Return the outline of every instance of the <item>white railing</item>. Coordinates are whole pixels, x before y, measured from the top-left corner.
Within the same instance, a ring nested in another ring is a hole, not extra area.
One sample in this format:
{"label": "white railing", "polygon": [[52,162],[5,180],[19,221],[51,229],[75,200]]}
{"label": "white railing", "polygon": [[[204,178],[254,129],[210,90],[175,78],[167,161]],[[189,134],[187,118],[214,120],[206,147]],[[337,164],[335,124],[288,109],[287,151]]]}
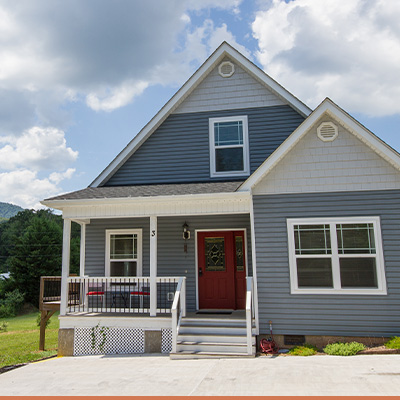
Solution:
{"label": "white railing", "polygon": [[133,313],[146,314],[150,312],[150,304],[153,300],[156,305],[157,314],[163,314],[170,313],[172,304],[179,279],[179,277],[158,277],[155,279],[156,283],[156,293],[151,293],[150,277],[69,277],[67,281],[68,283],[68,296],[67,313],[93,312],[112,313]]}
{"label": "white railing", "polygon": [[252,326],[254,315],[254,308],[253,285],[253,277],[247,277],[246,280],[246,309],[245,307],[246,313],[246,325],[247,347],[247,351],[248,355],[252,355],[253,350],[252,341],[252,331],[253,327]]}
{"label": "white railing", "polygon": [[186,317],[186,278],[184,277],[179,278],[179,279],[172,306],[171,310],[172,324],[172,353],[176,353],[177,347],[177,338],[181,322],[182,317]]}

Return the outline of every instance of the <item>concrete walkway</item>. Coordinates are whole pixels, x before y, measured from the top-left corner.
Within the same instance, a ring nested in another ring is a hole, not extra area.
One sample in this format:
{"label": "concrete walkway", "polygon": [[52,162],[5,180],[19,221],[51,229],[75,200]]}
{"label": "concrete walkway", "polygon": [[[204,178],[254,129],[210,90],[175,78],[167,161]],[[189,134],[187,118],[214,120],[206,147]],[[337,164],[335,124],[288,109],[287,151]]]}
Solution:
{"label": "concrete walkway", "polygon": [[56,358],[28,365],[0,375],[0,395],[184,395],[340,395],[400,395],[400,355],[367,355],[348,357],[325,356],[299,357],[280,356],[276,357],[261,356],[254,359],[229,359],[171,360],[166,356],[92,356]]}

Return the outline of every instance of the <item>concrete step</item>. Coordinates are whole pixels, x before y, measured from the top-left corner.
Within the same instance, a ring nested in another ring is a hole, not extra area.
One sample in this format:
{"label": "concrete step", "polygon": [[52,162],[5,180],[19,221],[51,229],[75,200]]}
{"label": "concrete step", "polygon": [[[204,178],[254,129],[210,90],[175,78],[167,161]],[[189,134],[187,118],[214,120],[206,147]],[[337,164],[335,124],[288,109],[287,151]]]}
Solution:
{"label": "concrete step", "polygon": [[177,344],[177,352],[190,352],[199,353],[197,352],[214,354],[215,353],[242,354],[247,354],[247,347],[246,343],[223,343],[201,342],[182,342]]}
{"label": "concrete step", "polygon": [[[247,335],[231,334],[224,333],[222,334],[207,334],[193,333],[191,334],[178,334],[178,342],[201,342],[224,343],[247,343]],[[252,339],[254,345],[256,340],[254,335]]]}
{"label": "concrete step", "polygon": [[[204,325],[199,326],[182,324],[179,329],[179,334],[192,334],[215,335],[221,335],[225,334],[230,335],[246,335],[247,331],[246,332],[246,327],[224,326],[208,326]],[[253,332],[254,336],[256,332],[254,327]]]}
{"label": "concrete step", "polygon": [[188,352],[170,353],[170,359],[176,360],[183,359],[207,359],[218,358],[216,359],[225,358],[254,358],[256,354],[255,349],[253,349],[253,353],[251,355],[240,353],[227,353],[223,352],[221,353],[215,352],[211,353],[203,352]]}
{"label": "concrete step", "polygon": [[184,317],[186,318],[182,318],[181,324],[187,325],[190,326],[227,326],[242,327],[246,327],[246,320],[244,319],[228,319],[206,318],[194,318]]}

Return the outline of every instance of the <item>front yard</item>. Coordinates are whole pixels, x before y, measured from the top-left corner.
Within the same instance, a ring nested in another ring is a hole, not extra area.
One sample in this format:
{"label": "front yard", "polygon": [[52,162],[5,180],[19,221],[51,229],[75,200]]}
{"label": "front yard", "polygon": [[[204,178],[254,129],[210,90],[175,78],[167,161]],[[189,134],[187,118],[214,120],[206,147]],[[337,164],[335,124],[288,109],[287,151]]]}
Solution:
{"label": "front yard", "polygon": [[[52,356],[57,354],[58,336],[59,321],[57,313],[51,317],[50,322],[46,330],[46,336],[45,351],[39,351],[39,328],[37,324],[38,311],[23,315],[11,318],[0,318],[0,368],[12,365],[30,362]],[[6,325],[5,330],[4,332],[4,325]]]}

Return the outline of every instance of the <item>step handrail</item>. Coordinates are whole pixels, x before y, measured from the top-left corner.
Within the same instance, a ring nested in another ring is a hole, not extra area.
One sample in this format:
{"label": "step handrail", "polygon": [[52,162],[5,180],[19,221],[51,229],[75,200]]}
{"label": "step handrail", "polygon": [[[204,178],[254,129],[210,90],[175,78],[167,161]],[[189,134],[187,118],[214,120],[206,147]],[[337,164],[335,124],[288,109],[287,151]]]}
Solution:
{"label": "step handrail", "polygon": [[252,317],[253,313],[252,310],[253,306],[252,302],[253,298],[253,278],[251,277],[247,277],[246,280],[246,325],[247,347],[247,351],[248,355],[252,355]]}
{"label": "step handrail", "polygon": [[173,303],[171,308],[172,326],[172,353],[176,353],[177,347],[177,338],[182,318],[186,316],[186,277],[180,277],[177,286],[174,297]]}

